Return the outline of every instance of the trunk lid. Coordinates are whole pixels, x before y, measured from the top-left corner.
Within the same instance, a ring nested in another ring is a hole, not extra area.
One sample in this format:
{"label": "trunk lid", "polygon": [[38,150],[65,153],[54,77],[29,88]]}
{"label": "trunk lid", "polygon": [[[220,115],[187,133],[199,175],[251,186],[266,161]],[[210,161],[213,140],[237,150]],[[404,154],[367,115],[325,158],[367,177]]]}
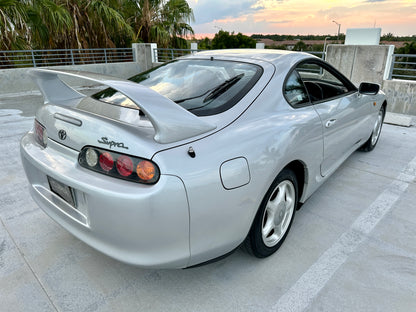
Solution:
{"label": "trunk lid", "polygon": [[72,102],[64,106],[59,105],[47,104],[41,107],[37,113],[36,118],[46,129],[49,138],[63,145],[75,150],[79,151],[85,146],[94,146],[127,154],[136,155],[150,159],[155,153],[161,149],[161,145],[154,140],[155,131],[151,123],[146,117],[141,114],[139,110],[117,106],[100,102],[89,97],[80,99],[70,100]]}

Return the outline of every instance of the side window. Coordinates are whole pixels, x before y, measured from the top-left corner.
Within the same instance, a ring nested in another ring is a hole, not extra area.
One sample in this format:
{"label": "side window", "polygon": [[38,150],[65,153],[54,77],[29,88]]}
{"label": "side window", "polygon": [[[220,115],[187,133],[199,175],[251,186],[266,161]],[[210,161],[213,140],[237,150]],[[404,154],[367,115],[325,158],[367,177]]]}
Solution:
{"label": "side window", "polygon": [[328,100],[332,98],[338,97],[348,93],[353,90],[353,88],[340,80],[336,75],[326,68],[320,64],[312,61],[313,62],[305,62],[300,64],[296,69],[300,76],[306,88],[310,98],[312,102],[316,102]]}
{"label": "side window", "polygon": [[290,75],[286,81],[284,88],[284,95],[290,105],[294,107],[299,106],[304,106],[301,104],[309,103],[309,101],[307,93],[304,85],[299,75],[296,71],[293,71]]}

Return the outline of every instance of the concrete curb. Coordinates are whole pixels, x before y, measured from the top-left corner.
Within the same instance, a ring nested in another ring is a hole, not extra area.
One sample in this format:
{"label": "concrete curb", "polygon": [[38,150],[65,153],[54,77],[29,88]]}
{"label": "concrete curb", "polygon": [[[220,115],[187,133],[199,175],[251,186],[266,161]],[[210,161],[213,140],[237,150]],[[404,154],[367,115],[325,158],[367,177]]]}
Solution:
{"label": "concrete curb", "polygon": [[409,115],[400,114],[396,113],[386,112],[386,117],[385,115],[384,123],[401,126],[408,127],[413,126],[411,125],[415,122],[412,122],[413,117]]}

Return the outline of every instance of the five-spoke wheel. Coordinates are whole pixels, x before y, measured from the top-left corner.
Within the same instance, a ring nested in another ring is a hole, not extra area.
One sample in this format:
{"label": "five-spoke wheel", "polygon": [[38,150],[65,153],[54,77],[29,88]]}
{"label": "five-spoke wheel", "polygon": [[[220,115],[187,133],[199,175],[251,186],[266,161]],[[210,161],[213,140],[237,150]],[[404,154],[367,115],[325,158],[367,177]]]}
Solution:
{"label": "five-spoke wheel", "polygon": [[370,138],[362,145],[360,149],[367,152],[373,150],[375,147],[377,143],[380,136],[382,126],[384,119],[385,114],[385,110],[384,106],[382,106],[378,113],[377,118],[374,125]]}
{"label": "five-spoke wheel", "polygon": [[245,244],[249,252],[256,256],[261,258],[266,257],[274,253],[281,245],[286,237],[291,225],[295,213],[298,200],[298,190],[296,176],[291,170],[284,169],[276,178],[267,192],[260,206]]}

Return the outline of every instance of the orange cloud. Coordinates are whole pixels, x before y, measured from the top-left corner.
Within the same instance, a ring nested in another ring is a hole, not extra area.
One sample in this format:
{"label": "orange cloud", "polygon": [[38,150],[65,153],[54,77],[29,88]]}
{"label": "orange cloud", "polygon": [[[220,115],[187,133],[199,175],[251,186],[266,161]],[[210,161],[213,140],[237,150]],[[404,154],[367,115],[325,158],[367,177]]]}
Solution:
{"label": "orange cloud", "polygon": [[[249,33],[324,34],[335,34],[338,28],[334,21],[341,24],[341,32],[345,33],[347,28],[366,27],[381,27],[384,34],[389,32],[399,35],[416,35],[416,1],[412,0],[382,1],[378,0],[351,0],[347,2],[340,0],[325,1],[321,0],[310,1],[302,0],[260,0],[253,2],[251,7],[254,11],[234,15],[234,17],[218,18],[213,17],[211,22],[193,26],[198,33],[200,28],[205,33],[216,33],[219,28],[230,31]],[[194,6],[199,4],[195,1]]]}

